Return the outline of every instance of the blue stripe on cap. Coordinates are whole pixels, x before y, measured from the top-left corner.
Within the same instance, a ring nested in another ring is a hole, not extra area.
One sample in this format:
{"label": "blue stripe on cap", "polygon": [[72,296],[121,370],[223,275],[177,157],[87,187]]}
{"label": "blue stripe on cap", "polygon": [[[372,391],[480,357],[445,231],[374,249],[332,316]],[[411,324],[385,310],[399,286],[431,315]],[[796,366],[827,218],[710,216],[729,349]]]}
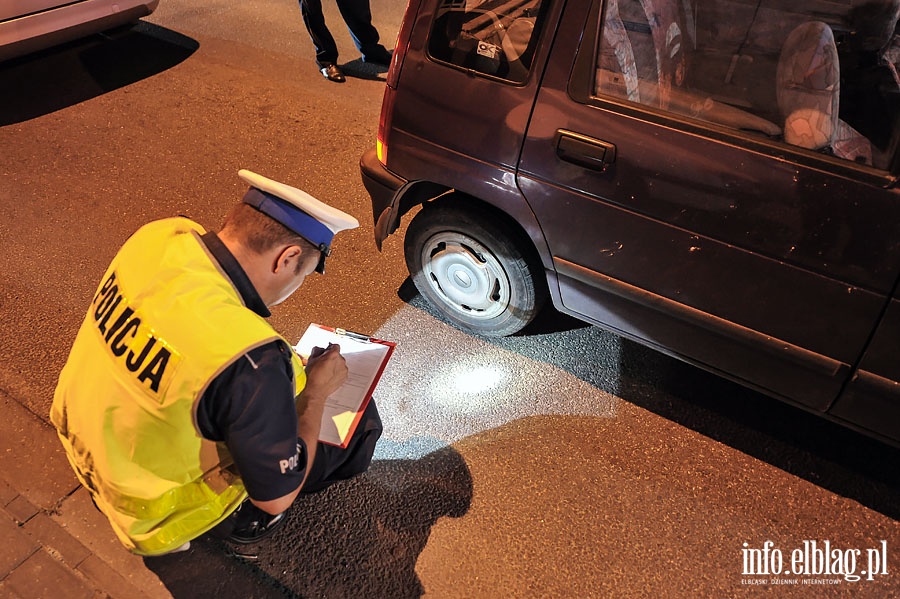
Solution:
{"label": "blue stripe on cap", "polygon": [[261,212],[267,215],[318,247],[328,249],[335,235],[330,229],[315,218],[294,205],[255,187],[251,187],[243,197],[243,202],[252,206]]}

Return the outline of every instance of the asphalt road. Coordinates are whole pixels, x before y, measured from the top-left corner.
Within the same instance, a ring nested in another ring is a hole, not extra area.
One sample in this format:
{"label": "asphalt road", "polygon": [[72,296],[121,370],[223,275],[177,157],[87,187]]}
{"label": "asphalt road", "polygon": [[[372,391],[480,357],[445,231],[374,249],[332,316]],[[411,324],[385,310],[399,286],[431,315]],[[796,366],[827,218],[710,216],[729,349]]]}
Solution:
{"label": "asphalt road", "polygon": [[[273,322],[290,340],[314,321],[372,333],[400,344],[376,394],[386,431],[368,475],[300,500],[277,536],[234,557],[214,543],[199,543],[190,555],[146,561],[176,597],[616,597],[900,597],[897,554],[900,549],[900,452],[584,324],[547,312],[523,335],[491,342],[459,332],[436,317],[407,281],[399,235],[375,250],[370,209],[358,172],[358,158],[373,143],[385,73],[361,64],[331,3],[327,11],[349,79],[343,86],[325,81],[316,71],[297,5],[288,1],[163,0],[158,11],[136,30],[110,39],[93,39],[0,66],[0,319],[0,389],[46,420],[55,380],[100,275],[122,241],[143,222],[182,213],[213,229],[245,189],[236,172],[243,167],[299,187],[359,217],[361,229],[340,235],[326,278],[315,277],[273,314]],[[767,565],[801,556],[811,574],[747,576],[744,567],[749,550],[764,550]],[[375,23],[391,48],[404,7],[395,0],[372,0]],[[827,542],[835,575],[817,575],[809,560]],[[851,580],[884,554],[888,571]]]}

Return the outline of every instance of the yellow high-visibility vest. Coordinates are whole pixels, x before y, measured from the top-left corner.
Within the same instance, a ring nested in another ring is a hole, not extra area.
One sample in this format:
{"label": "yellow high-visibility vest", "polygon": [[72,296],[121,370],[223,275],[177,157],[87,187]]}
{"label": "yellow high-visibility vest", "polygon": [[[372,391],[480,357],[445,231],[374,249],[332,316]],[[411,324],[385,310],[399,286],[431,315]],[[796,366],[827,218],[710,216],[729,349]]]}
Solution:
{"label": "yellow high-visibility vest", "polygon": [[[138,230],[121,248],[105,274],[76,337],[67,362],[60,375],[50,415],[75,472],[126,547],[143,556],[169,552],[214,527],[238,507],[247,494],[225,446],[202,438],[196,423],[196,405],[208,385],[225,368],[253,348],[283,338],[261,317],[243,305],[241,297],[198,237],[205,232],[199,225],[181,217],[152,222]],[[305,383],[305,372],[299,358],[293,355],[295,397]]]}

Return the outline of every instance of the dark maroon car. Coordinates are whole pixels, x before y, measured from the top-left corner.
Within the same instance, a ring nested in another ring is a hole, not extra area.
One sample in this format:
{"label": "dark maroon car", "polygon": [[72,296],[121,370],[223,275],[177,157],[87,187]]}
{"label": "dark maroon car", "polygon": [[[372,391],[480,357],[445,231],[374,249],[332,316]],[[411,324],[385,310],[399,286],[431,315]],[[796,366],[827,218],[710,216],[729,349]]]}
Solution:
{"label": "dark maroon car", "polygon": [[895,444],[900,441],[900,193],[896,185],[900,167],[900,36],[896,33],[900,1],[766,3],[749,0],[410,0],[388,75],[377,144],[361,161],[363,180],[372,198],[378,247],[412,208],[422,205],[405,232],[406,261],[417,288],[450,321],[477,334],[509,335],[527,326],[548,299],[559,310]]}

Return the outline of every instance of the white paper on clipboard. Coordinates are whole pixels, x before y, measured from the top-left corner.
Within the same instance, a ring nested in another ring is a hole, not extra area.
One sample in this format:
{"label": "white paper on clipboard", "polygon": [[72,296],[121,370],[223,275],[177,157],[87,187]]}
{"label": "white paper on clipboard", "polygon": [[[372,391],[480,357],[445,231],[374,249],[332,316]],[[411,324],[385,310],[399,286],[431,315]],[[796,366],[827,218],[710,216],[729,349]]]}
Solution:
{"label": "white paper on clipboard", "polygon": [[308,328],[294,348],[304,360],[308,358],[314,347],[328,348],[329,343],[340,345],[341,355],[345,358],[348,369],[348,378],[340,388],[327,398],[320,431],[319,441],[345,448],[353,433],[385,367],[395,347],[394,343],[313,323]]}

